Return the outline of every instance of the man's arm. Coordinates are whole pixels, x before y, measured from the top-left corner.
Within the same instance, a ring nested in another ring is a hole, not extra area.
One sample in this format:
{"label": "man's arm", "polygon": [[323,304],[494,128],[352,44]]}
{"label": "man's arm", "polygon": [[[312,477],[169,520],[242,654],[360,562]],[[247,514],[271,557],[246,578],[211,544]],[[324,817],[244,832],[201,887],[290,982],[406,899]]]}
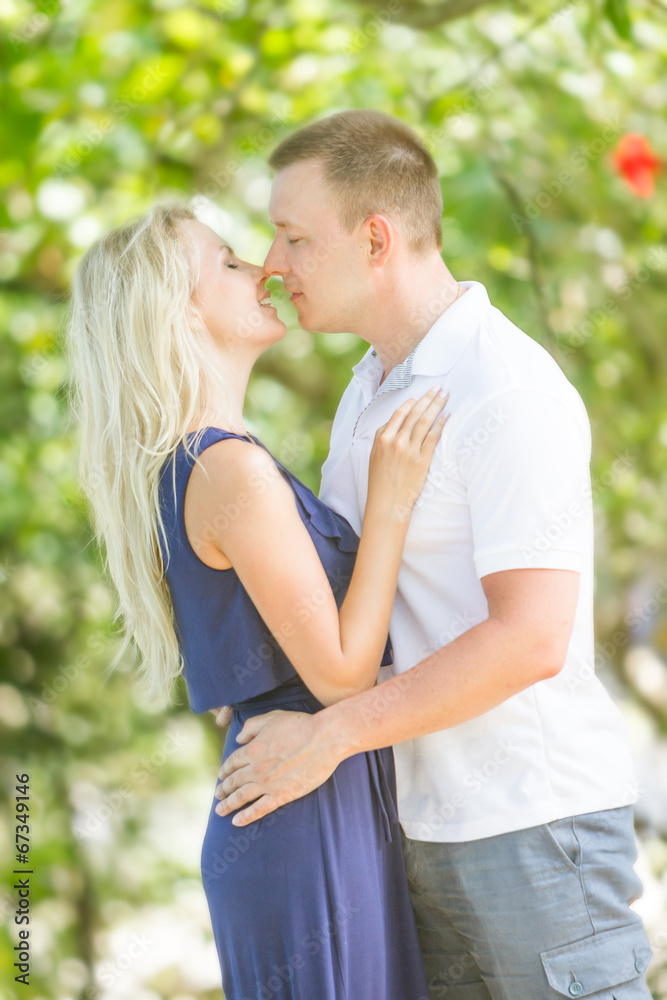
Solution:
{"label": "man's arm", "polygon": [[563,666],[572,629],[579,590],[579,573],[571,570],[547,569],[514,569],[489,574],[480,580],[487,599],[489,617],[401,675],[311,716],[299,713],[274,712],[248,719],[237,741],[246,744],[227,758],[219,773],[222,781],[215,793],[222,799],[216,810],[225,815],[247,805],[232,821],[243,827],[321,785],[344,759],[360,752],[384,747],[461,724],[484,713],[533,684],[556,675]]}
{"label": "man's arm", "polygon": [[590,431],[581,399],[565,401],[537,388],[515,387],[491,397],[457,423],[455,413],[446,457],[465,483],[473,538],[472,557],[487,600],[488,618],[412,668],[386,682],[313,716],[274,713],[248,720],[238,740],[247,745],[227,760],[221,769],[223,801],[216,808],[229,812],[253,802],[233,819],[241,826],[320,785],[343,759],[357,752],[387,746],[458,725],[486,712],[535,683],[555,675],[564,664],[575,615],[581,570],[585,567],[592,536],[590,502]]}

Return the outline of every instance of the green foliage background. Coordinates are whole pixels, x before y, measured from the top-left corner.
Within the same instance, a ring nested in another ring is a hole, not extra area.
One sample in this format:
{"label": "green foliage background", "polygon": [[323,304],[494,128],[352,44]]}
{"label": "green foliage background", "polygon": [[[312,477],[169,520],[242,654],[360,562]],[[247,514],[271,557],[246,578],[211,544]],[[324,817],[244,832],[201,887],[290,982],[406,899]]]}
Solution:
{"label": "green foliage background", "polygon": [[[267,151],[293,127],[325,112],[371,106],[399,116],[425,137],[440,168],[444,198],[444,257],[456,278],[482,280],[495,304],[552,352],[584,397],[593,423],[597,564],[597,667],[626,716],[639,771],[638,829],[644,896],[639,903],[655,952],[650,978],[655,997],[667,998],[667,776],[667,599],[666,204],[664,175],[651,198],[637,198],[614,169],[611,153],[622,133],[641,132],[667,157],[667,10],[663,0],[542,2],[503,3],[478,0],[355,3],[350,0],[127,1],[0,0],[2,112],[0,304],[0,593],[0,746],[5,797],[0,854],[3,867],[0,996],[42,998],[220,998],[217,965],[198,867],[198,852],[214,787],[222,736],[211,720],[190,714],[183,686],[180,705],[162,713],[148,708],[135,690],[130,656],[108,680],[104,674],[119,642],[111,627],[115,598],[96,554],[76,471],[76,434],[67,425],[60,329],[69,281],[78,256],[97,235],[167,194],[205,197],[208,213],[241,254],[260,262],[269,245]],[[351,336],[327,337],[299,330],[288,302],[280,303],[289,336],[263,357],[249,389],[248,423],[270,448],[317,490],[335,405],[366,345]],[[32,974],[29,988],[14,984],[14,775],[31,774]]]}

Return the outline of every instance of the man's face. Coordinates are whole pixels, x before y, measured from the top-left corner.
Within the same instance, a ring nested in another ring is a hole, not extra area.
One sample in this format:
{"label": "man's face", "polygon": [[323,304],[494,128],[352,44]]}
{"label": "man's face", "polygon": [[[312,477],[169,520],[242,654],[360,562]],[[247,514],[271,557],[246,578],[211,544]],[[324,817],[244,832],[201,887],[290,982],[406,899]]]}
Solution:
{"label": "man's face", "polygon": [[277,232],[264,264],[266,271],[281,277],[295,307],[301,328],[326,332],[356,332],[370,293],[367,245],[360,226],[351,233],[346,232],[338,217],[334,196],[327,182],[320,161],[313,160],[294,163],[276,174],[268,213]]}

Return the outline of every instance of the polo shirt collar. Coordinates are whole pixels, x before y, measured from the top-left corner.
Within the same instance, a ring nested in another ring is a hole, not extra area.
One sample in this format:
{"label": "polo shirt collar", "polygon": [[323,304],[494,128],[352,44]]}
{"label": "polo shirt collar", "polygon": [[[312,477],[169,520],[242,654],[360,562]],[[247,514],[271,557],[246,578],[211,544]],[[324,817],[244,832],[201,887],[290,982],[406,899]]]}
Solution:
{"label": "polo shirt collar", "polygon": [[[405,361],[394,367],[377,390],[376,394],[409,385],[415,375],[445,375],[451,370],[472,332],[479,324],[490,303],[485,287],[478,281],[462,281],[461,286],[467,290],[465,295],[458,298],[436,321]],[[356,366],[352,369],[355,376],[367,381],[380,380],[383,368],[372,345]]]}

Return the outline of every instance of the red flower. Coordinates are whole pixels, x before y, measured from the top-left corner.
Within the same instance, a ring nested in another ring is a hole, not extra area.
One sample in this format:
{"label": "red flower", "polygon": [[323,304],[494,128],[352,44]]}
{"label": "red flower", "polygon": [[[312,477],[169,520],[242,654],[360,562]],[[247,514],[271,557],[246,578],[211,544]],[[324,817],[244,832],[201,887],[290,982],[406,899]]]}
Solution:
{"label": "red flower", "polygon": [[642,134],[626,134],[620,140],[613,155],[614,162],[618,170],[634,193],[641,197],[648,197],[653,193],[655,176],[659,173],[664,163],[653,151],[648,140]]}

